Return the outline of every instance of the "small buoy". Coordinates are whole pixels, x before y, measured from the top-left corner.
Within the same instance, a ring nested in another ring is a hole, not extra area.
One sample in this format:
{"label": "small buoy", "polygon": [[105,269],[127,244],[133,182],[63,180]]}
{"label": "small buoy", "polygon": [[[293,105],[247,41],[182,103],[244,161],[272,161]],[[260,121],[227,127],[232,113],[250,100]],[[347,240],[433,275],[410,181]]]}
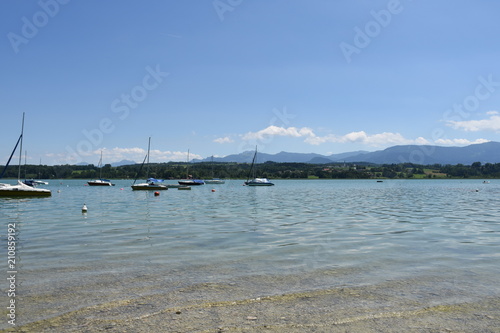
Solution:
{"label": "small buoy", "polygon": [[120,188],[120,190],[124,190],[124,188]]}
{"label": "small buoy", "polygon": [[213,189],[212,188],[211,192],[215,192],[217,190]]}
{"label": "small buoy", "polygon": [[61,191],[62,190],[58,190],[57,193],[60,193]]}
{"label": "small buoy", "polygon": [[87,208],[86,204],[84,204],[82,208],[82,213],[86,213],[88,209]]}
{"label": "small buoy", "polygon": [[161,193],[157,191],[155,192],[154,193],[155,196],[159,196],[160,194]]}

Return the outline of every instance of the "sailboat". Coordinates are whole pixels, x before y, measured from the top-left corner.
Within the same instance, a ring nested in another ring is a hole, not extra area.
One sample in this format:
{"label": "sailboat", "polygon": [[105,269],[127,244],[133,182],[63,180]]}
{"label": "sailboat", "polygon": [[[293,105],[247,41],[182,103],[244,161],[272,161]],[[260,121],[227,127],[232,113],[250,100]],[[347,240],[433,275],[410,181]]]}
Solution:
{"label": "sailboat", "polygon": [[20,179],[21,171],[22,149],[24,126],[24,118],[25,114],[23,112],[22,123],[22,127],[20,136],[0,176],[2,178],[18,146],[20,143],[19,164],[18,177],[17,184],[15,185],[0,183],[0,196],[9,197],[21,197],[44,196],[51,196],[51,191],[47,189],[37,188],[24,184]]}
{"label": "sailboat", "polygon": [[[243,183],[248,186],[272,186],[275,184],[271,182],[266,178],[256,178],[255,175],[255,165],[257,153],[257,147],[256,145],[255,153],[253,158],[251,167],[248,175],[247,180],[247,181]],[[251,181],[250,178],[251,175],[253,175],[253,179]]]}
{"label": "sailboat", "polygon": [[212,179],[203,181],[207,184],[224,184],[225,182],[225,181],[219,178],[213,178],[214,174],[213,167],[213,154],[211,159],[212,165]]}
{"label": "sailboat", "polygon": [[[43,181],[39,179],[36,179],[36,180],[32,178],[32,179],[25,179],[24,184],[28,185],[33,187],[39,185],[46,185],[50,184],[46,181]],[[25,156],[25,169],[26,167],[26,154]],[[40,178],[40,173],[39,171],[38,178]],[[41,158],[39,166],[41,167]],[[26,178],[26,174],[25,177]]]}
{"label": "sailboat", "polygon": [[[135,184],[136,180],[137,182],[137,176],[132,185],[132,190],[168,190],[167,186],[160,184],[156,184],[163,181],[162,179],[148,178],[147,179],[146,183]],[[139,174],[147,159],[147,177],[149,177],[149,163],[150,147],[151,137],[149,137],[148,148],[147,154],[144,159],[140,169],[138,173],[139,176]]]}
{"label": "sailboat", "polygon": [[116,184],[112,184],[110,180],[104,179],[102,177],[102,149],[101,151],[101,156],[98,164],[99,170],[99,179],[91,181],[89,181],[86,183],[90,186],[113,186]]}
{"label": "sailboat", "polygon": [[25,172],[25,177],[24,175],[25,180],[23,182],[24,184],[29,186],[34,187],[38,185],[48,185],[48,182],[43,181],[39,180],[31,179],[27,179],[26,175],[27,163],[27,151],[25,151],[25,162],[24,166]]}
{"label": "sailboat", "polygon": [[189,174],[189,149],[188,151],[187,160],[188,166],[187,164],[187,169],[186,171],[187,175],[186,179],[184,179],[177,182],[181,185],[195,186],[199,185],[203,185],[206,183],[202,180],[196,179],[191,178]]}

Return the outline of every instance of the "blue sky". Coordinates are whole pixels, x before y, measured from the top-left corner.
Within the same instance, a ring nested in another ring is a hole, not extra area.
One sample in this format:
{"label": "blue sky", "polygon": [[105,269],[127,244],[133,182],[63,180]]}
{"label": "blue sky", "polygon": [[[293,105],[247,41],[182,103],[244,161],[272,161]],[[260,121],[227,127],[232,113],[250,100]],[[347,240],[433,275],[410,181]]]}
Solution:
{"label": "blue sky", "polygon": [[499,3],[492,1],[426,1],[422,0],[356,1],[299,0],[99,1],[52,0],[24,1],[7,0],[0,3],[1,55],[1,97],[0,165],[5,163],[19,135],[22,112],[26,112],[24,150],[28,152],[28,163],[71,164],[84,161],[96,164],[103,148],[105,164],[125,159],[141,162],[147,147],[148,137],[152,137],[151,161],[185,160],[189,148],[191,157],[226,156],[259,147],[259,151],[274,153],[282,151],[328,154],[360,150],[373,151],[400,144],[424,144],[460,146],[487,141],[500,141],[500,82]]}

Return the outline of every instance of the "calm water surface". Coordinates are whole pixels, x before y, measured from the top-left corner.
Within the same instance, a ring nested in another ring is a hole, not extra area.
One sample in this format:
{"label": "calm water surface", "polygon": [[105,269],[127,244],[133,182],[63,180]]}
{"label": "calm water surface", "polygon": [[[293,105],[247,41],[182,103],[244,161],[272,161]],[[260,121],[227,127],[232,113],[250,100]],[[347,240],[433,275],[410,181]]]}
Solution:
{"label": "calm water surface", "polygon": [[[205,185],[186,191],[170,189],[155,197],[152,192],[132,191],[130,181],[118,180],[115,187],[88,187],[83,180],[52,180],[48,186],[54,194],[49,198],[17,199],[0,199],[0,214],[3,224],[2,239],[6,239],[7,223],[16,223],[19,242],[17,250],[18,262],[19,324],[50,317],[74,309],[138,296],[161,294],[177,288],[211,282],[227,282],[242,287],[242,296],[386,283],[390,281],[423,280],[429,294],[439,295],[433,302],[465,301],[491,295],[499,295],[500,215],[500,179],[484,185],[482,180],[386,180],[381,183],[370,180],[300,180],[276,181],[275,187],[246,187],[238,180],[227,181],[225,185]],[[85,202],[89,212],[82,215],[81,208]],[[2,249],[6,259],[7,245],[2,240]],[[3,303],[7,304],[6,295],[2,295]],[[2,279],[5,291],[8,284]],[[0,328],[8,326],[2,321]]]}

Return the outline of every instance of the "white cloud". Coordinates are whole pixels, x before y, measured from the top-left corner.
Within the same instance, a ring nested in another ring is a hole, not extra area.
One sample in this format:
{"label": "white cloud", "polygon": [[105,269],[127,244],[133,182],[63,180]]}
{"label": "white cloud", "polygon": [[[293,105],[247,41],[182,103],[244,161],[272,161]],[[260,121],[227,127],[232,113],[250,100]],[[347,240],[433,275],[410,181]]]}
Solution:
{"label": "white cloud", "polygon": [[398,133],[385,132],[377,134],[370,135],[363,131],[353,132],[341,136],[330,134],[323,136],[317,136],[311,128],[305,127],[300,128],[292,127],[287,128],[275,126],[273,125],[256,132],[249,132],[242,136],[242,140],[262,140],[276,136],[297,137],[295,138],[305,137],[304,142],[313,145],[319,145],[325,143],[359,143],[374,146],[394,145],[403,144],[430,144],[427,140],[422,137],[415,139],[407,139]]}
{"label": "white cloud", "polygon": [[328,142],[337,142],[337,140],[336,136],[330,134],[322,137],[319,137],[313,134],[304,140],[304,142],[305,142],[312,145],[317,145]]}
{"label": "white cloud", "polygon": [[491,131],[500,132],[500,115],[495,111],[491,111],[486,114],[491,115],[488,119],[477,120],[459,121],[448,121],[447,125],[456,129],[473,132],[482,131]]}
{"label": "white cloud", "polygon": [[[103,163],[110,163],[125,160],[132,160],[138,163],[142,163],[147,153],[147,150],[142,148],[122,148],[117,147],[110,149],[103,149]],[[173,151],[163,151],[155,149],[150,150],[150,161],[153,162],[183,161],[187,161],[187,152]],[[86,162],[97,164],[101,150],[96,150],[92,152],[96,159],[95,163],[90,160]],[[189,159],[202,159],[203,157],[197,154],[189,153]]]}
{"label": "white cloud", "polygon": [[435,141],[436,144],[441,145],[449,145],[453,146],[460,145],[464,145],[462,146],[473,144],[478,144],[488,142],[491,140],[482,139],[478,139],[473,141],[471,141],[467,139],[439,139]]}
{"label": "white cloud", "polygon": [[225,137],[218,138],[212,141],[218,143],[222,144],[226,143],[230,143],[234,142],[234,140],[227,136]]}
{"label": "white cloud", "polygon": [[301,128],[291,127],[285,128],[272,125],[264,129],[257,132],[249,132],[242,136],[242,140],[262,140],[274,136],[300,137],[307,136],[314,136],[313,131],[309,128],[305,127]]}
{"label": "white cloud", "polygon": [[321,137],[316,136],[312,136],[306,139],[305,142],[315,145],[327,142],[338,143],[359,143],[371,146],[398,145],[401,144],[428,144],[429,142],[425,139],[421,137],[414,140],[404,138],[401,134],[397,133],[386,132],[370,135],[363,131],[359,131],[357,132],[352,132],[342,136],[329,135]]}
{"label": "white cloud", "polygon": [[424,138],[422,137],[418,137],[418,138],[414,140],[414,143],[418,145],[426,145],[430,144],[430,142]]}

